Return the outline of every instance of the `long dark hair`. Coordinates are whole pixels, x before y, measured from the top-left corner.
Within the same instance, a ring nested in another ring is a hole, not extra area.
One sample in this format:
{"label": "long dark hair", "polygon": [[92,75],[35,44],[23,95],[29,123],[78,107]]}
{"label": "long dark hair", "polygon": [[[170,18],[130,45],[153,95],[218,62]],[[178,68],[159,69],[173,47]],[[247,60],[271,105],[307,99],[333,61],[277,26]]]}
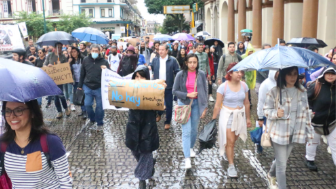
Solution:
{"label": "long dark hair", "polygon": [[195,57],[197,60],[196,75],[198,74],[199,65],[199,61],[198,56],[192,53],[187,55],[185,65],[182,69],[186,72],[188,72],[188,68],[187,64],[190,58]]}
{"label": "long dark hair", "polygon": [[[41,135],[50,133],[48,129],[45,126],[43,119],[43,114],[38,104],[37,100],[33,100],[25,103],[27,106],[30,112],[31,120],[31,129],[29,137],[29,141],[33,141],[40,138]],[[8,143],[13,141],[16,135],[15,131],[11,129],[10,125],[8,123],[6,119],[5,122],[5,133],[1,136],[0,141]],[[3,102],[2,112],[4,113],[5,111],[7,102]]]}
{"label": "long dark hair", "polygon": [[205,49],[209,49],[209,52],[207,53],[208,57],[209,58],[213,57],[211,55],[210,48],[207,44],[204,49],[204,52],[207,50]]}
{"label": "long dark hair", "polygon": [[[177,59],[180,65],[181,69],[184,69],[185,65],[186,67],[185,61],[186,63],[187,51],[185,47],[182,48],[181,47],[179,51],[178,51],[176,59]],[[181,52],[182,50],[183,48],[185,51],[184,57],[183,58]]]}
{"label": "long dark hair", "polygon": [[[292,73],[292,72],[296,70],[298,75],[299,71],[298,73],[298,67],[287,67],[289,68],[285,68],[281,70],[280,71],[279,75],[277,79],[277,87],[281,89],[285,88],[286,86],[286,82],[285,78],[287,74],[288,75]],[[299,78],[297,75],[297,79],[294,85],[298,90],[302,90],[301,88],[301,84],[299,82]]]}
{"label": "long dark hair", "polygon": [[[80,51],[77,47],[72,47],[72,50],[70,51],[74,50],[73,49],[77,51],[78,55],[78,59],[82,59],[80,60],[83,61],[83,59],[82,55]],[[76,63],[76,61],[74,57],[73,57],[71,51],[70,53],[70,57],[71,55],[72,61],[71,60],[70,65],[72,65]]]}

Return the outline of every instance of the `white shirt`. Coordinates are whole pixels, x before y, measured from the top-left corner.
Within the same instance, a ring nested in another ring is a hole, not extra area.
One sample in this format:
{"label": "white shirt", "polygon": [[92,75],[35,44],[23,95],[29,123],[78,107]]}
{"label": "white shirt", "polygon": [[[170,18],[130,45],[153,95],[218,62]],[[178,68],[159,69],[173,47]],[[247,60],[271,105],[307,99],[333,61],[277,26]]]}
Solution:
{"label": "white shirt", "polygon": [[166,62],[168,58],[168,54],[165,58],[161,58],[160,56],[160,64],[159,75],[159,79],[166,80]]}
{"label": "white shirt", "polygon": [[120,54],[116,54],[115,56],[112,54],[111,53],[108,57],[108,62],[110,66],[110,69],[113,71],[117,72],[117,68],[118,70],[120,59],[118,58],[122,56]]}

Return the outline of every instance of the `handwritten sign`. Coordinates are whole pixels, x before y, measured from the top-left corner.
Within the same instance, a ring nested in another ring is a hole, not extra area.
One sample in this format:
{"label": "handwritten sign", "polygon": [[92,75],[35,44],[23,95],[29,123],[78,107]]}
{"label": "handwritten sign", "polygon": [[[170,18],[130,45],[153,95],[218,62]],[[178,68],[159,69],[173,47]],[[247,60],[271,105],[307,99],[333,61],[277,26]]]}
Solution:
{"label": "handwritten sign", "polygon": [[141,41],[140,40],[139,38],[130,38],[129,40],[128,38],[128,43],[129,43],[134,47],[136,47],[136,43]]}
{"label": "handwritten sign", "polygon": [[111,105],[122,107],[126,107],[131,109],[150,110],[164,110],[164,93],[165,89],[162,83],[165,81],[157,80],[122,80],[114,79],[116,80],[111,80],[109,89],[108,90],[109,101]]}
{"label": "handwritten sign", "polygon": [[60,64],[54,65],[51,67],[42,67],[41,69],[45,71],[54,81],[57,85],[65,84],[69,83],[73,83],[73,77],[71,72],[70,65],[69,63],[62,63]]}

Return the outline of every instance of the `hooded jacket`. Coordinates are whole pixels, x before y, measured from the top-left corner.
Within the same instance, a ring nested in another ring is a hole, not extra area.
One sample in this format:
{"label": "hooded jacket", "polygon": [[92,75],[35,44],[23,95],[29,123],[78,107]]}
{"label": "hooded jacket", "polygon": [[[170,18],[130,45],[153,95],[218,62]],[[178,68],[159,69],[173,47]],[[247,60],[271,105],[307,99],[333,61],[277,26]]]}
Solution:
{"label": "hooded jacket", "polygon": [[[134,110],[130,109],[129,112],[128,121],[126,127],[126,136],[125,143],[127,147],[133,151],[140,153],[146,153],[154,151],[159,148],[159,138],[157,126],[156,121],[156,111],[152,110]],[[141,70],[145,72],[147,80],[150,80],[150,76],[148,68],[143,65],[139,65],[135,71],[131,79],[135,79],[136,72],[142,71]]]}
{"label": "hooded jacket", "polygon": [[273,70],[270,70],[268,76],[268,77],[260,86],[258,99],[257,110],[258,119],[263,119],[264,115],[263,108],[265,102],[266,96],[266,95],[270,90],[276,86],[276,81],[275,76],[277,71]]}
{"label": "hooded jacket", "polygon": [[100,55],[95,59],[93,59],[91,54],[90,54],[86,57],[85,57],[82,63],[80,78],[78,88],[82,88],[84,83],[87,87],[88,87],[93,90],[100,88],[101,88],[101,73],[102,71],[101,66],[106,66],[109,70],[110,68],[110,67],[107,61]]}
{"label": "hooded jacket", "polygon": [[[248,84],[249,89],[253,89],[255,88],[256,80],[256,72],[255,70],[253,71],[249,71],[245,72],[245,79],[247,86]],[[246,50],[245,54],[241,56],[243,59],[247,57],[249,52],[251,51],[255,52],[255,49],[251,46],[249,46]]]}
{"label": "hooded jacket", "polygon": [[[238,42],[237,47],[236,53],[241,56],[245,54],[246,52],[245,46],[243,42]],[[243,44],[244,45],[242,53],[241,50],[240,52],[239,46],[241,44]]]}

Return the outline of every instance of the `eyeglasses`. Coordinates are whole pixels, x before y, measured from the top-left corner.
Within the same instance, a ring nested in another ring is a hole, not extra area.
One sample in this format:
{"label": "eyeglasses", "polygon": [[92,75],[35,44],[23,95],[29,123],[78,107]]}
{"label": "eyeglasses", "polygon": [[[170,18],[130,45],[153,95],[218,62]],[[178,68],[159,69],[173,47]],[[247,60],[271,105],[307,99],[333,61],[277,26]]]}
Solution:
{"label": "eyeglasses", "polygon": [[4,111],[3,114],[3,116],[8,117],[10,117],[12,114],[13,113],[15,117],[17,117],[22,116],[24,111],[29,109],[27,108],[17,108],[13,110],[9,110],[9,109]]}

